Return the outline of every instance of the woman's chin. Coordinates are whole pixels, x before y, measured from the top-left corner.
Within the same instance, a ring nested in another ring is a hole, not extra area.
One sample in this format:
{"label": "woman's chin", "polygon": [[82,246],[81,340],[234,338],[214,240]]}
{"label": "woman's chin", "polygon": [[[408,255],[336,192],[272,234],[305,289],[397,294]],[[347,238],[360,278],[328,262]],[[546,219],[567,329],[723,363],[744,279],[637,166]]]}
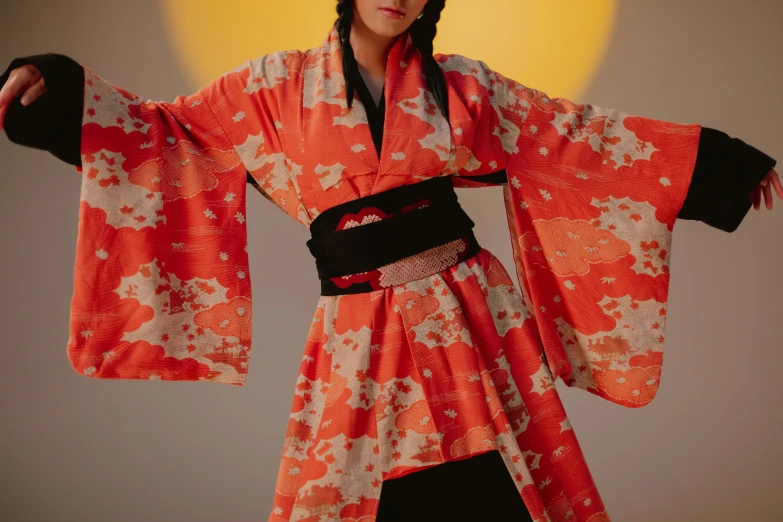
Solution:
{"label": "woman's chin", "polygon": [[368,26],[372,32],[381,36],[389,38],[397,37],[408,29],[408,25],[402,19],[398,21],[390,20],[385,17],[381,20],[373,20],[373,24]]}

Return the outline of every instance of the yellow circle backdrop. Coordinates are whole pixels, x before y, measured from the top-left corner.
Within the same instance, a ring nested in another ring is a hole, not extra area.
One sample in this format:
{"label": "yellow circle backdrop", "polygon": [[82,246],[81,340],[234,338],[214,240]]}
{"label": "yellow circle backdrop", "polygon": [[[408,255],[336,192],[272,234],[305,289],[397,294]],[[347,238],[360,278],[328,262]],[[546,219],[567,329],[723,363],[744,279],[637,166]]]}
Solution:
{"label": "yellow circle backdrop", "polygon": [[[484,61],[492,69],[525,85],[555,96],[577,101],[580,93],[590,80],[610,40],[617,8],[617,0],[449,0],[439,23],[435,46],[435,53],[453,53]],[[277,50],[306,49],[320,45],[336,19],[335,0],[165,0],[162,4],[165,19],[175,50],[196,89],[246,61]]]}

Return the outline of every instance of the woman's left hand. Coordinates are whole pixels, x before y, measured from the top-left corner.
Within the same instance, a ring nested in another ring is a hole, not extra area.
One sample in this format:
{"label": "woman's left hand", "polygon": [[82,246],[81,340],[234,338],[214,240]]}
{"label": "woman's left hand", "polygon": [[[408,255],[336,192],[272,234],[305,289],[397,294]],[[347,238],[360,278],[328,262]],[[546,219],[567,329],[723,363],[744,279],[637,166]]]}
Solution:
{"label": "woman's left hand", "polygon": [[761,205],[761,197],[763,193],[766,204],[766,208],[771,210],[773,207],[773,203],[772,188],[774,187],[775,192],[780,199],[783,199],[783,185],[777,172],[772,168],[750,195],[755,210],[759,210]]}

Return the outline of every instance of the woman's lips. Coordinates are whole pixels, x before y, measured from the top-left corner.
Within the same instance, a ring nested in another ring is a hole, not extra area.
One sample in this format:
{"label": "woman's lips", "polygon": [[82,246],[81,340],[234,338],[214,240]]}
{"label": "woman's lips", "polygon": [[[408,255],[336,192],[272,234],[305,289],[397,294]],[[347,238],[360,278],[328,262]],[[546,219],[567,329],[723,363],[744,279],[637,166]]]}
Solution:
{"label": "woman's lips", "polygon": [[401,19],[405,16],[403,12],[394,8],[387,7],[383,7],[379,10],[386,16],[393,19]]}

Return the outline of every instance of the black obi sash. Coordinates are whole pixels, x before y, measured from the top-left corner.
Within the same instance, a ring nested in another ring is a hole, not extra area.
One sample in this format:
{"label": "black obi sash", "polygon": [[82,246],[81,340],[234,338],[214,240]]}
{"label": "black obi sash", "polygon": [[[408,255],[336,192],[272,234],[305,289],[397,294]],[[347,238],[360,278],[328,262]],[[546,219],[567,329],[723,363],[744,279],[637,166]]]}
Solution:
{"label": "black obi sash", "polygon": [[403,186],[338,205],[323,212],[312,222],[310,229],[312,238],[306,244],[314,257],[321,285],[321,295],[336,295],[368,292],[402,284],[437,273],[477,254],[480,249],[472,230],[474,223],[459,205],[450,176],[442,176],[425,181]]}

